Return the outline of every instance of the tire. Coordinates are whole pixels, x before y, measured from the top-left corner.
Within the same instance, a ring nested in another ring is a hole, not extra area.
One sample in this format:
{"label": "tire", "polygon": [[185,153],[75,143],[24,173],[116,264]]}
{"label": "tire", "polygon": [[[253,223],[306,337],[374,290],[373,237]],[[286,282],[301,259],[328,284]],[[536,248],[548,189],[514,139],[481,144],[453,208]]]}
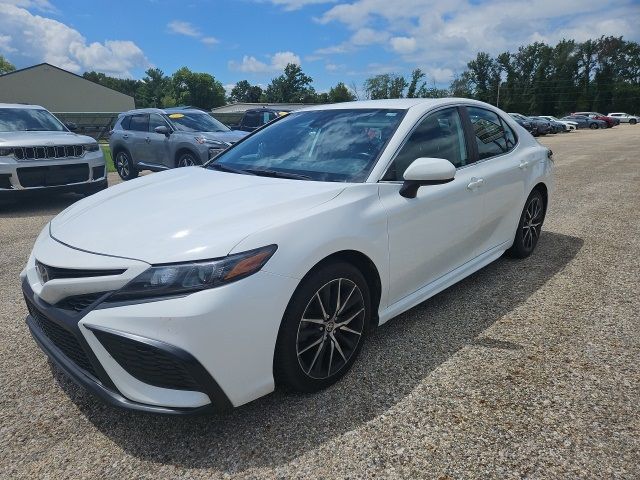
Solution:
{"label": "tire", "polygon": [[127,181],[138,177],[139,173],[138,169],[135,166],[128,151],[124,150],[119,150],[116,154],[114,161],[114,165],[118,173],[122,180]]}
{"label": "tire", "polygon": [[201,164],[199,160],[196,155],[189,151],[184,151],[186,152],[181,153],[176,160],[176,168],[180,168],[185,167],[199,165]]}
{"label": "tire", "polygon": [[590,123],[589,126],[589,128],[593,129],[597,129],[599,128],[597,123]]}
{"label": "tire", "polygon": [[[277,385],[299,392],[315,392],[328,387],[338,381],[351,367],[358,355],[369,329],[371,314],[371,301],[369,289],[363,275],[352,264],[337,262],[323,265],[303,279],[293,295],[284,314],[277,340],[274,361],[274,374]],[[339,291],[342,305],[338,308],[338,295]]]}
{"label": "tire", "polygon": [[546,207],[543,196],[539,190],[535,189],[531,193],[525,203],[519,222],[513,245],[507,252],[510,257],[517,258],[526,258],[532,254],[538,242],[546,213]]}
{"label": "tire", "polygon": [[632,125],[634,125],[638,122],[637,121],[636,119],[632,119],[628,122]]}

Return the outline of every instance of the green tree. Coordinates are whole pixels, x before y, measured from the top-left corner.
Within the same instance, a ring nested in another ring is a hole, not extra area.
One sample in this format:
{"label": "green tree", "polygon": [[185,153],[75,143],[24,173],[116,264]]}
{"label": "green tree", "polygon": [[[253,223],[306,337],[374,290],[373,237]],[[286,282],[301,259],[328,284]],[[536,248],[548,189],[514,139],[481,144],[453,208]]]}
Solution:
{"label": "green tree", "polygon": [[330,89],[328,93],[326,101],[321,101],[318,103],[335,103],[346,102],[355,100],[355,96],[346,86],[343,82],[339,82],[339,83]]}
{"label": "green tree", "polygon": [[407,98],[419,98],[422,90],[426,89],[426,82],[422,81],[425,76],[421,69],[417,68],[412,73],[407,92]]}
{"label": "green tree", "polygon": [[172,102],[170,81],[169,77],[165,76],[163,71],[157,68],[150,68],[145,72],[146,76],[142,80],[142,84],[139,89],[140,107],[151,107],[160,108],[166,106],[165,102],[176,103]]}
{"label": "green tree", "polygon": [[371,99],[386,99],[401,98],[403,97],[403,93],[408,84],[404,77],[394,74],[380,74],[365,80],[364,89],[367,97]]}
{"label": "green tree", "polygon": [[171,83],[173,91],[173,97],[178,105],[187,105],[208,110],[214,107],[224,105],[225,103],[225,91],[223,85],[210,74],[193,72],[186,67],[182,67],[173,74],[171,78]]}
{"label": "green tree", "polygon": [[16,67],[12,64],[1,55],[0,56],[0,74],[3,74],[15,71]]}
{"label": "green tree", "polygon": [[283,74],[273,79],[266,90],[265,94],[267,102],[294,103],[312,103],[316,101],[316,93],[312,86],[312,78],[304,73],[299,65],[290,63],[286,65]]}
{"label": "green tree", "polygon": [[263,94],[263,91],[261,87],[257,85],[252,85],[246,80],[240,80],[233,88],[230,93],[229,100],[232,102],[244,102],[255,103],[260,102]]}

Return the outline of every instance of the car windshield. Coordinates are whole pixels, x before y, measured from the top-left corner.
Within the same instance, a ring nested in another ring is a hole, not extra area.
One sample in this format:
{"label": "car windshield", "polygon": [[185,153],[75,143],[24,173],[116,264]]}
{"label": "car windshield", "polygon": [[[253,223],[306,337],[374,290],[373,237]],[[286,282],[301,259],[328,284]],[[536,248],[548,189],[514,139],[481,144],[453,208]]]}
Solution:
{"label": "car windshield", "polygon": [[50,113],[46,110],[42,109],[22,108],[0,108],[0,132],[6,132],[29,131],[47,131],[66,132],[67,130],[65,126]]}
{"label": "car windshield", "polygon": [[268,172],[274,176],[295,176],[320,181],[347,182],[363,182],[373,167],[384,147],[395,131],[404,115],[404,110],[378,109],[332,109],[292,113],[264,128],[218,156],[214,162],[208,164],[208,168],[243,170],[258,174]]}
{"label": "car windshield", "polygon": [[174,112],[167,115],[170,120],[176,129],[180,131],[193,132],[225,132],[230,129],[220,122],[209,115],[205,113],[185,112]]}

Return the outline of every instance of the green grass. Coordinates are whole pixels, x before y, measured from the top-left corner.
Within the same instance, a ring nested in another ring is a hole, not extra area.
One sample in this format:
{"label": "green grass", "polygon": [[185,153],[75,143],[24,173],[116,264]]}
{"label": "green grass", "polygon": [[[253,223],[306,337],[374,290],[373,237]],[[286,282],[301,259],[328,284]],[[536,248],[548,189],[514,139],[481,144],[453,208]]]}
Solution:
{"label": "green grass", "polygon": [[109,172],[115,172],[116,170],[113,163],[113,159],[112,158],[110,149],[108,144],[101,143],[100,145],[104,154],[107,168],[108,173]]}

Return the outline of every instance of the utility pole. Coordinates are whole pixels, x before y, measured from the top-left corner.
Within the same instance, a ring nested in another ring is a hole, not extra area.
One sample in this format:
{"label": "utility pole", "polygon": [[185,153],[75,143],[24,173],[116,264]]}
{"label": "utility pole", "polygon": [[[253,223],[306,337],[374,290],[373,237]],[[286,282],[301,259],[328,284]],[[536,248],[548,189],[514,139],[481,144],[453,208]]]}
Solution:
{"label": "utility pole", "polygon": [[497,96],[496,103],[496,107],[499,108],[500,92],[501,81],[500,80],[498,81]]}

